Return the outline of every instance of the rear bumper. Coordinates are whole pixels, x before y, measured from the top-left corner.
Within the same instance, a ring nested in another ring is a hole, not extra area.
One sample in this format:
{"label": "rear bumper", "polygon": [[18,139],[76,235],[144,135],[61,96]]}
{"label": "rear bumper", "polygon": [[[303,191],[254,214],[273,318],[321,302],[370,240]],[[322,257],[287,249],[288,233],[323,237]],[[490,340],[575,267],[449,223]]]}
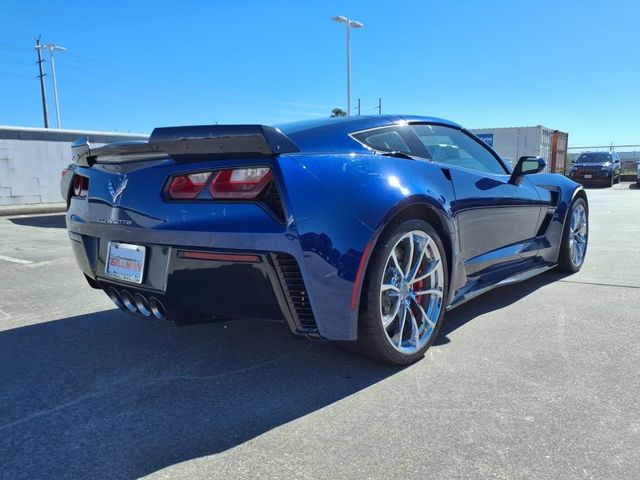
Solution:
{"label": "rear bumper", "polygon": [[[80,169],[89,179],[89,196],[72,197],[66,219],[69,233],[79,265],[90,280],[116,283],[103,277],[108,241],[149,246],[150,257],[146,261],[144,283],[136,288],[164,296],[170,304],[184,304],[181,299],[200,287],[195,279],[213,287],[207,295],[223,295],[221,302],[207,301],[206,315],[230,315],[246,317],[252,315],[249,304],[254,301],[247,283],[249,279],[266,278],[273,293],[270,297],[277,297],[273,279],[279,276],[273,256],[286,255],[296,263],[303,288],[290,302],[300,301],[308,314],[310,309],[320,337],[332,340],[356,340],[358,315],[356,275],[364,250],[374,233],[373,226],[363,223],[327,193],[327,189],[294,157],[283,155],[275,159],[260,159],[259,164],[271,167],[281,198],[281,212],[276,211],[267,198],[257,202],[196,201],[192,202],[167,201],[159,195],[169,176],[197,169],[192,164],[177,164],[173,161],[141,162],[115,166],[101,165]],[[247,272],[244,265],[225,265],[229,275],[217,275],[217,268],[208,268],[198,274],[195,261],[180,271],[176,255],[179,248],[210,252],[249,253],[261,256],[261,267]],[[236,311],[220,307],[232,293],[222,294],[227,285],[245,293]],[[233,159],[198,163],[198,169],[222,169],[238,165]],[[127,189],[116,201],[107,187],[120,184],[126,174]],[[174,276],[189,285],[189,289],[181,289],[171,281]],[[190,313],[179,310],[180,316],[190,317]],[[262,291],[264,287],[259,283],[255,288]],[[239,266],[241,274],[232,274]],[[259,163],[248,160],[242,164]],[[265,312],[255,316],[265,318]],[[265,306],[264,311],[273,312]]]}
{"label": "rear bumper", "polygon": [[[218,318],[239,317],[277,319],[284,319],[293,333],[316,337],[320,336],[298,263],[290,253],[247,250],[241,252],[208,248],[157,244],[140,241],[140,234],[136,235],[136,242],[147,247],[147,253],[143,280],[140,285],[121,281],[104,275],[108,241],[100,237],[77,233],[70,230],[69,234],[75,257],[82,271],[124,311],[168,322],[177,325],[205,322]],[[209,253],[221,254],[210,257]]]}

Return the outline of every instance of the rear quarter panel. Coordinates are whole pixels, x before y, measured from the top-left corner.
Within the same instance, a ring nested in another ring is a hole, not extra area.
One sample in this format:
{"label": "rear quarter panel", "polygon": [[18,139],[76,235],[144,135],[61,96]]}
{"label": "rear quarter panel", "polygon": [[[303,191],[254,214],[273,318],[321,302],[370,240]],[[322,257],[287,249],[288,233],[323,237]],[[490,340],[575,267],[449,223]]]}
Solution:
{"label": "rear quarter panel", "polygon": [[401,159],[369,154],[298,154],[283,156],[278,160],[283,180],[285,201],[292,215],[304,254],[303,274],[309,281],[307,286],[315,315],[328,320],[319,323],[332,324],[330,331],[320,332],[325,336],[338,333],[348,324],[347,338],[356,339],[358,303],[352,308],[354,285],[359,296],[359,285],[355,285],[358,268],[362,260],[364,269],[369,258],[362,259],[364,252],[373,248],[384,228],[394,216],[410,205],[420,204],[436,212],[449,236],[455,236],[455,229],[451,220],[450,203],[454,198],[452,186],[438,166],[425,161]]}

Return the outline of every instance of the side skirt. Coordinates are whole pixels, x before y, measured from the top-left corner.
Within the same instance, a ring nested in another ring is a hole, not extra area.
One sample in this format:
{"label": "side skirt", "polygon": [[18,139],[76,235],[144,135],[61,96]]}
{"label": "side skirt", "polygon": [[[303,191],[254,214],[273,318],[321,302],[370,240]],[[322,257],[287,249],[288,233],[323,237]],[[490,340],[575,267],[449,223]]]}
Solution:
{"label": "side skirt", "polygon": [[557,264],[546,264],[531,269],[516,273],[501,280],[485,286],[480,285],[475,289],[469,291],[453,301],[450,305],[445,308],[449,311],[463,304],[472,299],[496,288],[514,284],[524,281],[549,270],[555,267]]}

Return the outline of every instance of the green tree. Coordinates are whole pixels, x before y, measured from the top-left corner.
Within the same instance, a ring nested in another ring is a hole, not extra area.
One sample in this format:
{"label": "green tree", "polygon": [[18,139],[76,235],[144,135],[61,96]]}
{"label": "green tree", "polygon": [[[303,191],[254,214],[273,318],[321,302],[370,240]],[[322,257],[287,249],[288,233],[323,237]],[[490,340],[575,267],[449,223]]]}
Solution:
{"label": "green tree", "polygon": [[342,117],[347,116],[347,112],[338,107],[335,107],[331,112],[330,118],[331,117]]}

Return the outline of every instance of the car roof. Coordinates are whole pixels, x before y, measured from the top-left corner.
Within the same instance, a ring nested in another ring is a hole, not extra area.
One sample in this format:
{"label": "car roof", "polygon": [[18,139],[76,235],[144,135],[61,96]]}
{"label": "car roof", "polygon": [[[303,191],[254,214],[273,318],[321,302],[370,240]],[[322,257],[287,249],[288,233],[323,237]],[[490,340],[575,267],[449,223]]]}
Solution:
{"label": "car roof", "polygon": [[445,119],[433,117],[410,115],[358,115],[354,116],[332,117],[320,118],[286,123],[275,125],[275,127],[281,130],[285,134],[320,128],[339,129],[352,132],[398,123],[403,121],[412,122],[438,123],[460,128],[460,125]]}
{"label": "car roof", "polygon": [[369,153],[371,151],[348,135],[355,132],[392,125],[404,122],[418,122],[442,124],[456,128],[462,128],[458,124],[441,118],[411,115],[371,115],[363,116],[357,115],[355,116],[322,118],[282,124],[274,126],[286,135],[304,152],[348,153],[353,152]]}

